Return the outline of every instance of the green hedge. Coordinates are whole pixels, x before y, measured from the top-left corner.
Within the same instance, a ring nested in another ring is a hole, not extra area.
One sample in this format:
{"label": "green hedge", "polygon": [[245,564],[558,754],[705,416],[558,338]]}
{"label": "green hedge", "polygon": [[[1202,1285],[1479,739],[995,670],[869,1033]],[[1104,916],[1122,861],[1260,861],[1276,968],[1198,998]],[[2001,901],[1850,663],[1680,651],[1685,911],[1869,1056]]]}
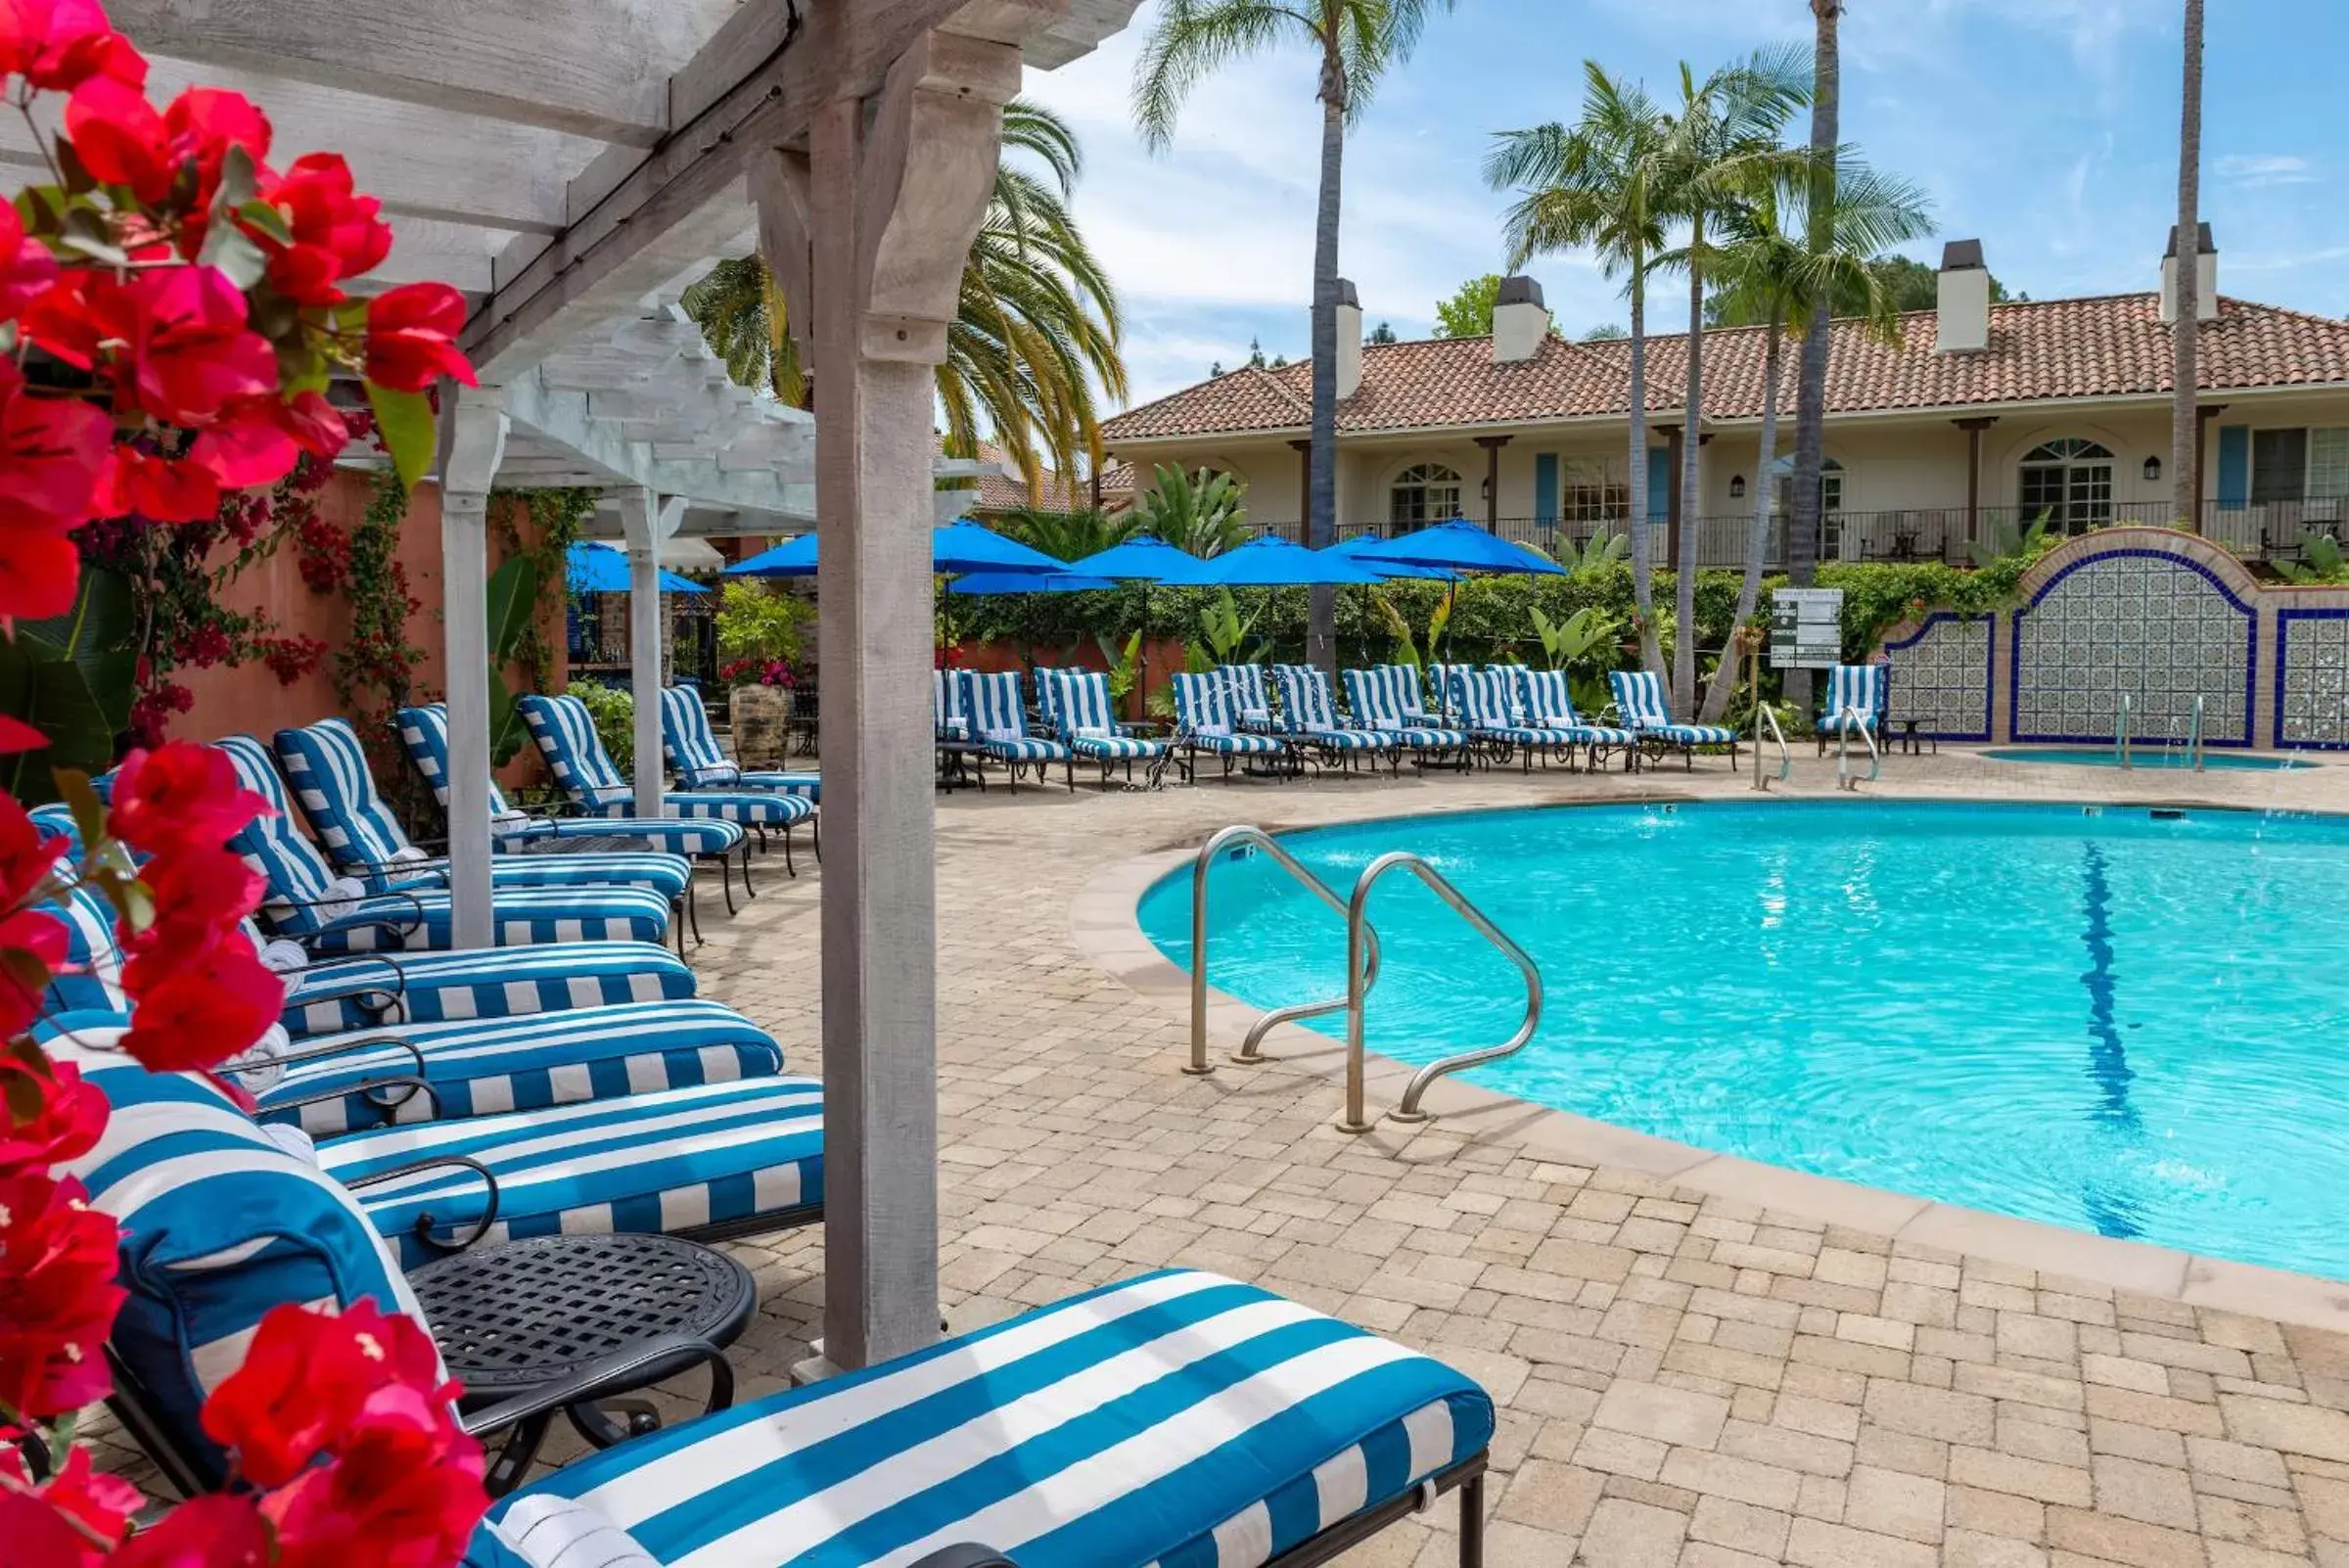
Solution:
{"label": "green hedge", "polygon": [[[1202,610],[1216,599],[1216,590],[1157,588],[1146,592],[1137,584],[1113,591],[952,599],[951,611],[958,633],[971,639],[998,639],[1035,650],[1039,659],[1103,635],[1121,641],[1145,622],[1152,636],[1197,640]],[[1537,605],[1556,623],[1586,606],[1596,606],[1629,635],[1633,605],[1631,568],[1621,564],[1569,577],[1482,577],[1459,583],[1445,649],[1454,660],[1542,659],[1531,612]],[[1818,585],[1845,590],[1842,622],[1844,656],[1854,662],[1869,655],[1883,630],[1928,607],[1976,614],[2008,602],[2030,558],[2018,555],[1982,570],[1965,571],[1938,564],[1832,563],[1819,568]],[[1353,663],[1384,660],[1397,650],[1393,635],[1369,596],[1383,595],[1420,638],[1448,584],[1426,580],[1400,580],[1372,588],[1338,589],[1337,629],[1342,659]],[[1308,589],[1238,590],[1234,598],[1278,658],[1303,656]],[[1734,571],[1700,572],[1695,599],[1699,649],[1709,654],[1727,645],[1741,577]],[[1674,600],[1674,576],[1660,571],[1654,575],[1654,602],[1667,613]],[[1777,576],[1764,578],[1759,614],[1767,620],[1773,591],[1787,580]]]}

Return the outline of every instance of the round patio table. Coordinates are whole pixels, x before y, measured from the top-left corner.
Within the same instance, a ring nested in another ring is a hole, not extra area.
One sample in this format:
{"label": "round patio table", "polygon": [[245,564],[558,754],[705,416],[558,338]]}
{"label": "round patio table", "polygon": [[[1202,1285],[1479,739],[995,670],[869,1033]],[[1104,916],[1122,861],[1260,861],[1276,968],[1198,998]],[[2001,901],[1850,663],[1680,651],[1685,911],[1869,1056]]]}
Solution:
{"label": "round patio table", "polygon": [[[474,1408],[574,1376],[604,1359],[667,1335],[686,1335],[724,1349],[740,1336],[757,1306],[756,1280],[743,1265],[713,1248],[659,1235],[578,1234],[534,1238],[463,1252],[418,1268],[408,1277],[450,1374],[464,1384],[463,1407]],[[631,1389],[614,1386],[599,1392],[596,1403],[621,1408],[628,1419],[623,1431],[592,1404],[566,1406],[566,1413],[584,1439],[600,1448],[659,1426],[649,1402],[616,1399]],[[713,1389],[714,1409],[731,1398],[730,1377],[719,1376]],[[530,1436],[531,1450],[544,1429],[542,1419]]]}

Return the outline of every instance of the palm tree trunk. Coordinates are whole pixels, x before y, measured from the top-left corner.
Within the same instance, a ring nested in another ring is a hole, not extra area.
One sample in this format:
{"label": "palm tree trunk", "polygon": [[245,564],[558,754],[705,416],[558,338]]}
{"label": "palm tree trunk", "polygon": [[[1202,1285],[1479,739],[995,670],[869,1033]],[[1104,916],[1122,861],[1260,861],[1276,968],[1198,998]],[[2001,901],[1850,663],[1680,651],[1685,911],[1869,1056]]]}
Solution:
{"label": "palm tree trunk", "polygon": [[1689,317],[1683,400],[1683,434],[1678,556],[1676,560],[1676,640],[1671,679],[1675,714],[1687,715],[1694,702],[1696,638],[1695,593],[1699,546],[1699,491],[1702,410],[1703,282],[1703,214],[1699,212],[1692,217],[1689,245]]}
{"label": "palm tree trunk", "polygon": [[1661,674],[1663,667],[1652,597],[1645,381],[1644,253],[1635,246],[1630,260],[1629,484],[1630,535],[1635,606],[1640,627],[1642,668]]}
{"label": "palm tree trunk", "polygon": [[[1775,457],[1779,383],[1782,375],[1782,317],[1773,307],[1767,325],[1764,402],[1756,467],[1755,515],[1750,526],[1739,595],[1731,623],[1732,644],[1735,628],[1744,625],[1756,612],[1760,582],[1766,566],[1774,486],[1768,478]],[[1737,683],[1739,673],[1733,649],[1726,652],[1707,692],[1700,722],[1718,723]]]}
{"label": "palm tree trunk", "polygon": [[2174,382],[2171,465],[2176,520],[2188,531],[2198,531],[2200,491],[2199,420],[2197,410],[2198,372],[2199,260],[2198,184],[2204,0],[2186,0],[2183,47],[2183,100],[2178,179],[2178,217],[2175,271]]}
{"label": "palm tree trunk", "polygon": [[[1814,582],[1820,541],[1823,423],[1830,300],[1823,297],[1816,302],[1801,349],[1787,557],[1789,576],[1796,585],[1807,586]],[[1842,0],[1812,0],[1816,26],[1815,83],[1810,145],[1815,161],[1811,175],[1808,217],[1810,249],[1814,254],[1824,254],[1833,245],[1834,152],[1839,140],[1839,67],[1837,22]],[[1789,698],[1807,710],[1813,686],[1809,670],[1789,670],[1785,689]]]}
{"label": "palm tree trunk", "polygon": [[[1305,543],[1315,550],[1335,543],[1336,414],[1336,316],[1345,101],[1345,80],[1334,27],[1325,34],[1320,95],[1323,122],[1315,241],[1311,351],[1312,363],[1311,483]],[[1322,584],[1309,589],[1308,662],[1322,669],[1335,681],[1334,588]]]}

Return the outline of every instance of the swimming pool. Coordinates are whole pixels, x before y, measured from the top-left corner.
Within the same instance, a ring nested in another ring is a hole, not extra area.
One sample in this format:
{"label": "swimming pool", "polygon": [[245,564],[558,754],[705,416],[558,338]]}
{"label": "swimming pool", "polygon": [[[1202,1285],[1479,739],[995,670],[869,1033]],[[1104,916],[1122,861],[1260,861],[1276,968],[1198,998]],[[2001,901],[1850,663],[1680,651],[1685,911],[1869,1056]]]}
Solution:
{"label": "swimming pool", "polygon": [[[1548,994],[1541,1034],[1517,1056],[1465,1076],[1499,1091],[1694,1145],[1943,1201],[2249,1262],[2349,1279],[2349,1052],[2340,1045],[2349,1009],[2349,819],[2119,807],[1779,802],[1534,809],[1392,820],[1290,834],[1283,843],[1343,893],[1375,853],[1406,848],[1425,855],[1535,956]],[[1523,1010],[1516,973],[1417,884],[1392,877],[1372,897],[1386,966],[1366,1014],[1369,1048],[1414,1064],[1506,1038]],[[1343,924],[1260,856],[1221,864],[1212,877],[1211,981],[1260,1008],[1343,992]],[[1143,930],[1179,966],[1189,963],[1188,868],[1153,886],[1139,906]],[[1342,1013],[1313,1026],[1342,1037]]]}
{"label": "swimming pool", "polygon": [[[1997,761],[2027,762],[2117,768],[2119,761],[2112,746],[2091,748],[2047,746],[2004,748],[1985,751],[1979,755]],[[2297,757],[2214,750],[2205,750],[2205,767],[2214,770],[2288,770],[2316,765]],[[2185,749],[2142,744],[2133,750],[2133,765],[2140,770],[2191,770]]]}

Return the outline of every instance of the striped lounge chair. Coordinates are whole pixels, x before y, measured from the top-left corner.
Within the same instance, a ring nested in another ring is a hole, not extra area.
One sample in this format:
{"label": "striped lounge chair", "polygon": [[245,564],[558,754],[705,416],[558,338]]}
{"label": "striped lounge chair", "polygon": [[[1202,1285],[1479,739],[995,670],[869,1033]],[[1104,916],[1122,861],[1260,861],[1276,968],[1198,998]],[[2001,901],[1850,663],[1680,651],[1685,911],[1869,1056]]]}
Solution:
{"label": "striped lounge chair", "polygon": [[664,751],[670,770],[681,788],[693,790],[714,787],[795,795],[812,804],[820,804],[820,776],[814,772],[747,770],[725,756],[712,728],[702,697],[696,688],[673,686],[663,688],[661,700]]}
{"label": "striped lounge chair", "polygon": [[1578,715],[1572,698],[1570,674],[1563,670],[1538,670],[1522,666],[1513,667],[1520,711],[1529,724],[1542,728],[1566,731],[1576,735],[1576,743],[1585,747],[1589,765],[1595,770],[1609,753],[1622,753],[1628,768],[1637,756],[1637,738],[1631,730],[1589,722]]}
{"label": "striped lounge chair", "polygon": [[[340,873],[356,877],[376,892],[446,887],[448,862],[414,844],[377,787],[358,735],[345,719],[332,718],[279,730],[272,742],[280,768],[306,824]],[[649,850],[637,852],[494,855],[492,887],[639,887],[663,894],[680,910],[691,885],[692,866],[682,856]]]}
{"label": "striped lounge chair", "polygon": [[[272,935],[297,942],[315,953],[337,954],[385,948],[445,950],[453,945],[451,897],[443,888],[370,893],[354,881],[340,877],[318,847],[294,824],[292,804],[263,745],[252,736],[234,736],[213,744],[231,760],[244,786],[263,797],[273,811],[243,829],[228,845],[267,881],[260,918]],[[660,943],[670,929],[668,899],[638,888],[494,888],[492,939],[499,946],[613,939]]]}
{"label": "striped lounge chair", "polygon": [[1509,674],[1499,669],[1484,669],[1455,665],[1451,674],[1451,708],[1458,723],[1485,749],[1489,760],[1504,762],[1513,755],[1521,757],[1528,773],[1537,756],[1568,756],[1583,738],[1574,730],[1528,723],[1517,717],[1522,709],[1511,698]]}
{"label": "striped lounge chair", "polygon": [[1431,663],[1426,667],[1427,688],[1433,699],[1432,715],[1450,718],[1457,723],[1457,712],[1453,705],[1454,677],[1460,671],[1473,669],[1473,665]]}
{"label": "striped lounge chair", "polygon": [[1128,784],[1131,784],[1134,761],[1145,762],[1147,784],[1154,789],[1161,781],[1170,749],[1158,740],[1134,736],[1114,721],[1111,697],[1105,673],[1082,669],[1058,669],[1039,677],[1039,688],[1049,688],[1054,694],[1048,710],[1055,717],[1061,738],[1077,758],[1099,762],[1104,786],[1108,785],[1113,769],[1123,763]]}
{"label": "striped lounge chair", "polygon": [[[148,1379],[152,1375],[118,1336],[149,1333],[201,1370],[207,1343],[232,1362],[238,1346],[218,1344],[232,1298],[210,1295],[211,1314],[192,1310],[181,1293],[254,1286],[253,1280],[224,1278],[250,1266],[299,1288],[271,1290],[268,1302],[336,1299],[335,1279],[382,1278],[466,1245],[563,1233],[659,1232],[703,1237],[755,1233],[806,1222],[820,1214],[823,1192],[820,1086],[808,1079],[763,1078],[465,1121],[381,1128],[314,1141],[254,1122],[219,1087],[193,1074],[149,1074],[113,1049],[106,1030],[84,1030],[51,1044],[52,1055],[74,1063],[106,1095],[115,1112],[99,1146],[68,1168],[89,1187],[92,1203],[124,1226],[124,1280],[132,1293],[114,1348]],[[303,1204],[256,1186],[260,1179],[299,1182],[313,1197]],[[343,1268],[328,1256],[329,1234],[350,1242]]]}
{"label": "striped lounge chair", "polygon": [[1692,771],[1694,750],[1700,746],[1727,746],[1732,766],[1737,762],[1736,732],[1724,726],[1680,723],[1673,720],[1661,676],[1649,670],[1614,670],[1609,676],[1621,724],[1636,734],[1642,747],[1654,758],[1677,748]]}
{"label": "striped lounge chair", "polygon": [[1059,740],[1034,734],[1027,727],[1020,670],[1009,670],[987,673],[960,670],[964,707],[978,750],[976,775],[984,790],[984,761],[991,760],[1005,764],[1009,788],[1015,791],[1021,768],[1033,766],[1040,783],[1053,762],[1063,763],[1073,789],[1075,751]]}
{"label": "striped lounge chair", "polygon": [[[692,970],[679,958],[646,942],[609,941],[533,947],[362,955],[312,963],[287,943],[273,956],[299,963],[279,975],[288,988],[280,1024],[295,1038],[329,1035],[405,1024],[514,1017],[599,1006],[692,998],[698,992]],[[78,917],[98,922],[96,930],[77,931],[74,917],[66,921],[76,954],[96,949],[94,935],[113,936],[106,909],[93,907]],[[30,813],[43,832],[76,840],[69,809],[48,806]],[[270,938],[250,918],[240,926],[256,950],[269,956]],[[71,992],[77,1005],[110,1007],[107,997]]]}
{"label": "striped lounge chair", "polygon": [[1483,1389],[1444,1364],[1259,1288],[1177,1268],[1108,1285],[880,1365],[751,1402],[585,1457],[498,1500],[467,1556],[474,1568],[546,1568],[556,1560],[644,1563],[930,1568],[1287,1568],[1325,1562],[1447,1491],[1459,1493],[1459,1562],[1482,1563],[1482,1480],[1495,1414]]}
{"label": "striped lounge chair", "polygon": [[934,736],[940,741],[966,741],[971,738],[959,669],[933,669],[933,697]]}
{"label": "striped lounge chair", "polygon": [[1400,743],[1381,731],[1340,725],[1325,673],[1318,667],[1282,664],[1274,667],[1274,678],[1281,696],[1279,726],[1296,748],[1313,753],[1320,764],[1350,768],[1357,759],[1368,759],[1372,772],[1382,758],[1399,770]]}
{"label": "striped lounge chair", "polygon": [[1047,667],[1038,665],[1031,668],[1028,674],[1034,685],[1037,714],[1045,730],[1053,734],[1062,734],[1063,728],[1060,718],[1054,678],[1063,671],[1059,667]]}
{"label": "striped lounge chair", "polygon": [[[261,1119],[287,1121],[321,1135],[434,1115],[455,1117],[544,1108],[581,1100],[616,1098],[644,1091],[778,1075],[784,1055],[773,1038],[731,1009],[706,999],[680,998],[582,1006],[497,1018],[363,1024],[355,1029],[271,1038],[263,1053],[275,1061],[266,1082],[252,1084]],[[50,999],[65,1012],[86,1017],[128,1015],[112,908],[97,891],[76,885],[51,905],[67,926],[69,958],[79,971],[53,980]]]}
{"label": "striped lounge chair", "polygon": [[1176,672],[1171,679],[1176,718],[1174,746],[1184,751],[1193,778],[1196,774],[1196,758],[1203,752],[1221,758],[1225,782],[1231,777],[1235,762],[1257,758],[1276,760],[1276,774],[1285,778],[1292,771],[1288,745],[1279,737],[1242,728],[1234,722],[1227,686],[1219,672]]}
{"label": "striped lounge chair", "polygon": [[[585,705],[575,696],[532,694],[520,698],[522,715],[555,782],[581,813],[588,816],[628,817],[634,815],[635,794],[604,749]],[[792,854],[793,827],[815,816],[815,807],[803,798],[769,793],[697,790],[665,793],[664,814],[684,818],[711,818],[737,823],[754,831],[763,849],[768,827],[781,829],[788,873],[797,876]]]}
{"label": "striped lounge chair", "polygon": [[1867,733],[1881,737],[1883,718],[1889,705],[1890,668],[1886,665],[1873,664],[1857,666],[1837,665],[1829,670],[1824,699],[1817,723],[1819,755],[1823,756],[1830,741],[1848,730],[1854,734]]}
{"label": "striped lounge chair", "polygon": [[1214,673],[1224,683],[1230,712],[1235,727],[1268,733],[1277,732],[1264,668],[1254,663],[1219,666]]}
{"label": "striped lounge chair", "polygon": [[1409,665],[1388,665],[1362,669],[1348,669],[1342,672],[1354,724],[1360,728],[1389,737],[1398,748],[1410,750],[1417,765],[1468,765],[1472,738],[1463,730],[1441,726],[1426,715],[1420,699],[1418,670]]}

